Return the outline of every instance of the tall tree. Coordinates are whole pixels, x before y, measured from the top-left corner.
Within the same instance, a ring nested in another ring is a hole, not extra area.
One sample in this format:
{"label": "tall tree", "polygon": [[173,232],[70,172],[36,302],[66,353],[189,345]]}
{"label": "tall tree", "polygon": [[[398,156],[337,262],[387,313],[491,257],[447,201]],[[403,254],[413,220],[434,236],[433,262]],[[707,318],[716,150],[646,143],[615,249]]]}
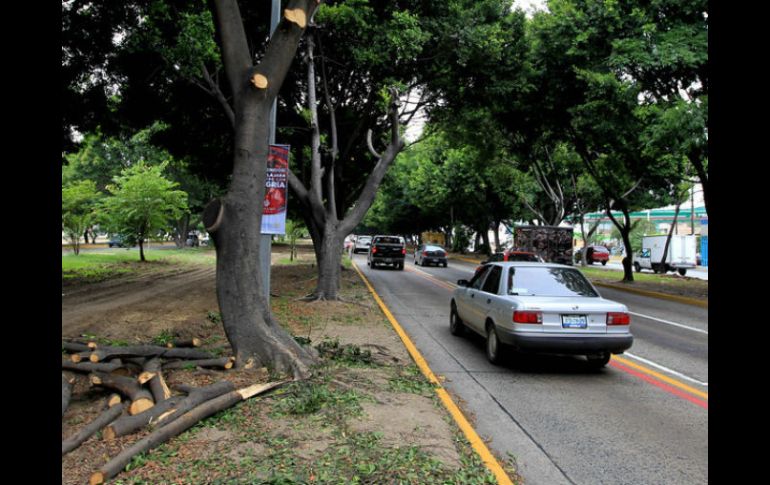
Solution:
{"label": "tall tree", "polygon": [[298,344],[273,318],[262,284],[262,269],[259,264],[260,232],[269,143],[269,112],[288,71],[300,40],[318,5],[315,0],[290,0],[285,6],[281,20],[256,62],[249,46],[240,9],[235,0],[215,0],[214,4],[223,64],[232,97],[231,107],[234,133],[232,179],[225,195],[211,202],[204,211],[204,224],[215,243],[217,256],[217,294],[225,331],[240,366],[252,364],[271,367],[279,372],[291,372],[297,377],[307,376],[315,359],[312,353]]}

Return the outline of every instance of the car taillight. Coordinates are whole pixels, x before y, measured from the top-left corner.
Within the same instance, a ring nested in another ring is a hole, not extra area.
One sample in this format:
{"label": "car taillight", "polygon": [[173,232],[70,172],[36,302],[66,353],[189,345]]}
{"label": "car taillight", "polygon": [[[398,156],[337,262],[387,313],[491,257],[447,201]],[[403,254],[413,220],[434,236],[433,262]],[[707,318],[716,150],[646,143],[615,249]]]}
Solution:
{"label": "car taillight", "polygon": [[371,252],[373,253],[373,254],[377,252],[377,248],[375,247],[373,247]]}
{"label": "car taillight", "polygon": [[402,255],[406,255],[406,249],[404,248],[402,248],[401,253]]}
{"label": "car taillight", "polygon": [[542,312],[534,311],[514,311],[513,316],[513,322],[517,323],[536,324],[542,324]]}
{"label": "car taillight", "polygon": [[607,325],[630,325],[630,316],[628,313],[618,312],[607,312]]}
{"label": "car taillight", "polygon": [[427,256],[427,251],[423,251],[422,254],[423,256]]}

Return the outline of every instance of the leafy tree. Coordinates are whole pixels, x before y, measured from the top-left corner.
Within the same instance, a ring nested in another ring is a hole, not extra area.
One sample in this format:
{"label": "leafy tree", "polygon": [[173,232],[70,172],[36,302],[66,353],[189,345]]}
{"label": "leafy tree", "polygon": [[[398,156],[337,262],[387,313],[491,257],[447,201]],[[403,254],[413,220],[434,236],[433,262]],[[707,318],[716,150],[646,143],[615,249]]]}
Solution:
{"label": "leafy tree", "polygon": [[84,180],[68,183],[62,187],[62,227],[70,240],[73,247],[74,254],[79,256],[80,246],[80,238],[84,233],[95,221],[97,216],[96,209],[101,194],[96,190],[96,184],[92,181]]}
{"label": "leafy tree", "polygon": [[163,172],[166,167],[166,163],[156,166],[149,166],[141,162],[122,171],[121,175],[114,177],[114,184],[106,187],[111,195],[103,201],[102,207],[104,227],[112,233],[122,235],[128,240],[140,244],[140,261],[146,261],[144,253],[144,242],[157,233],[168,229],[171,221],[179,218],[187,210],[187,194],[175,188],[179,185],[164,177]]}

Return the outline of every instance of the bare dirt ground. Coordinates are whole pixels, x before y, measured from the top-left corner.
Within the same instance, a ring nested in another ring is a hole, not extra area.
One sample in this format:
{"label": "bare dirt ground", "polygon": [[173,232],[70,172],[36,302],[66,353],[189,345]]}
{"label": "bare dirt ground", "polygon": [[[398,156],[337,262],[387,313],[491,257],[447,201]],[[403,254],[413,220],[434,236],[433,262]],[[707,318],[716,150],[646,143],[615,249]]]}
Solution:
{"label": "bare dirt ground", "polygon": [[[343,418],[316,413],[308,416],[276,415],[273,397],[255,398],[199,425],[135,461],[111,483],[186,484],[225,483],[345,483],[350,475],[334,476],[334,467],[355,466],[341,461],[340,452],[351,446],[350,439],[375,436],[377,456],[392,456],[412,447],[438,463],[434,472],[414,471],[415,476],[460,476],[468,468],[478,480],[486,473],[446,412],[437,403],[434,392],[418,378],[403,344],[375,305],[362,281],[353,270],[344,271],[342,293],[347,302],[299,302],[299,298],[313,291],[316,270],[308,264],[273,266],[272,277],[272,307],[276,317],[296,335],[311,339],[313,345],[331,338],[370,351],[377,366],[340,366],[324,370],[324,383],[337,392],[355,391],[364,398],[359,412]],[[62,337],[94,336],[105,341],[133,344],[149,342],[163,332],[204,339],[204,349],[224,355],[231,355],[218,317],[214,265],[172,264],[158,263],[134,275],[92,284],[75,284],[62,288]],[[146,431],[107,442],[97,434],[62,459],[62,484],[86,484],[91,473],[119,451],[145,435]],[[85,375],[78,376],[70,405],[62,420],[62,439],[72,435],[100,413],[109,392],[91,387]],[[224,378],[242,384],[271,380],[266,368],[247,371],[178,370],[169,372],[166,378],[171,388],[181,383],[207,385]],[[370,471],[368,483],[391,483],[387,470]],[[294,474],[288,481],[273,481],[282,473]],[[289,254],[274,254],[273,261],[287,259]],[[307,250],[300,254],[300,261],[308,261]],[[429,477],[412,483],[433,482]],[[466,481],[449,478],[454,484]],[[322,477],[331,472],[328,482]]]}

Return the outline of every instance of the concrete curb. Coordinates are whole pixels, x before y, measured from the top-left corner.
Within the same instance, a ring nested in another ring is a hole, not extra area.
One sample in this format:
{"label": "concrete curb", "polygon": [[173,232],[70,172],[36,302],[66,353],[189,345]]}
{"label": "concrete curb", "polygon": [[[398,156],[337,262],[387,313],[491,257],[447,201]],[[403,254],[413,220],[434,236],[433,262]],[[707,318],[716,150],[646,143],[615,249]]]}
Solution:
{"label": "concrete curb", "polygon": [[629,288],[622,286],[599,282],[591,281],[594,285],[618,290],[650,297],[672,301],[701,307],[708,308],[708,300],[702,300],[675,295],[671,295],[652,291],[633,288]]}

